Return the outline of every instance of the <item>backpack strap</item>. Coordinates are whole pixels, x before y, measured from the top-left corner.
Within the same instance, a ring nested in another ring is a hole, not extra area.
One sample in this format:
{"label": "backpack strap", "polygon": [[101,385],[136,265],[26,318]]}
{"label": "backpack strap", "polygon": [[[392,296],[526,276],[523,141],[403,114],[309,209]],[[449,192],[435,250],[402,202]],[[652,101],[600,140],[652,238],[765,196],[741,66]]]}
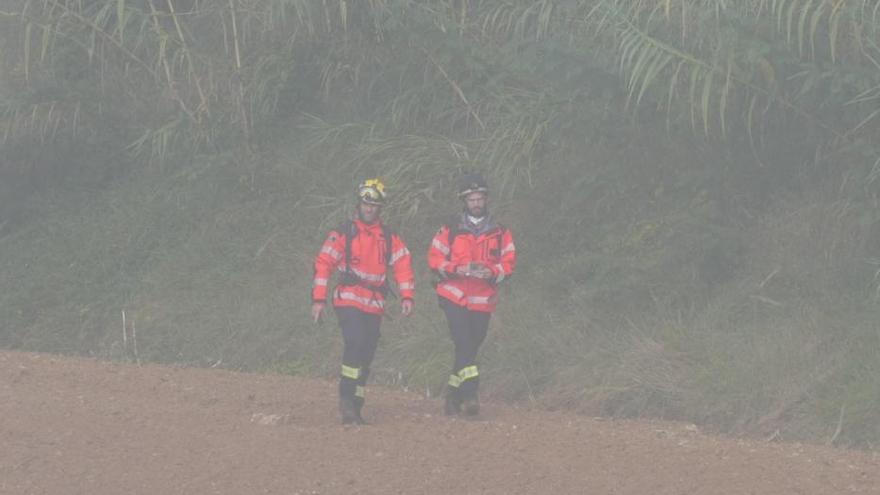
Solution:
{"label": "backpack strap", "polygon": [[496,235],[497,239],[497,252],[493,253],[500,260],[501,256],[501,252],[504,246],[503,247],[504,234],[506,233],[506,229],[502,224],[497,224],[497,231]]}
{"label": "backpack strap", "polygon": [[[383,235],[385,238],[385,261],[386,267],[390,267],[392,263],[393,237],[394,234],[390,227],[389,227],[383,223],[382,226]],[[383,293],[392,298],[396,298],[397,295],[392,288],[390,280],[389,272],[386,268],[386,273],[385,280],[382,286]]]}
{"label": "backpack strap", "polygon": [[453,216],[447,223],[447,245],[449,246],[449,250],[446,255],[447,261],[451,261],[452,257],[452,246],[454,241],[456,237],[465,230],[461,227],[461,219],[457,216]]}
{"label": "backpack strap", "polygon": [[343,283],[347,285],[353,280],[359,280],[359,278],[355,275],[351,269],[352,249],[352,244],[351,240],[358,235],[357,225],[351,220],[346,220],[338,227],[338,231],[343,237],[345,245],[344,253],[345,271],[343,277]]}
{"label": "backpack strap", "polygon": [[[341,282],[344,285],[360,285],[368,288],[372,290],[376,290],[384,294],[395,295],[390,289],[387,278],[381,286],[377,287],[366,285],[360,277],[354,273],[351,267],[352,253],[352,241],[359,233],[358,227],[354,221],[349,219],[345,221],[339,226],[338,231],[344,238],[345,248],[344,252],[345,268]],[[385,261],[386,265],[390,265],[392,256],[393,242],[392,237],[393,233],[390,228],[383,224],[382,228],[385,239],[386,246],[385,253]]]}
{"label": "backpack strap", "polygon": [[382,223],[382,229],[386,244],[385,249],[385,263],[388,267],[391,265],[393,245],[393,238],[394,232],[390,229],[391,228]]}
{"label": "backpack strap", "polygon": [[[337,231],[344,236],[345,244],[345,259],[347,271],[352,257],[350,240],[354,238],[358,235],[359,231],[354,221],[350,220],[345,220],[339,227]],[[383,237],[385,238],[385,264],[390,266],[393,253],[393,237],[394,233],[389,226],[382,224]]]}

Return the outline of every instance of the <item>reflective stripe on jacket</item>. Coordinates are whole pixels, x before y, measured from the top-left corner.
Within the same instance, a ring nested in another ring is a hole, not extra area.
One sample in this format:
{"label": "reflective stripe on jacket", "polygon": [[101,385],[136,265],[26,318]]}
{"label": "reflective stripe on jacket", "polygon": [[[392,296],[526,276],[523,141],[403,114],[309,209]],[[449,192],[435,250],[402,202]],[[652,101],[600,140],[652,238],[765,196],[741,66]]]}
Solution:
{"label": "reflective stripe on jacket", "polygon": [[[452,226],[458,231],[449,246],[450,226],[444,224],[434,237],[428,251],[428,265],[441,277],[435,289],[438,295],[456,304],[475,311],[491,312],[495,310],[497,299],[497,284],[511,276],[514,272],[516,260],[516,251],[512,236],[509,230],[499,226],[495,226],[477,235],[461,226]],[[455,272],[458,267],[472,262],[482,262],[492,271],[493,278],[488,280],[458,276]]]}
{"label": "reflective stripe on jacket", "polygon": [[[316,303],[328,300],[329,286],[334,273],[338,272],[340,281],[333,291],[333,306],[350,306],[369,313],[380,314],[384,313],[385,297],[381,290],[386,285],[387,259],[392,268],[401,298],[412,299],[414,295],[414,280],[410,253],[405,244],[396,234],[392,234],[391,255],[386,257],[386,243],[381,223],[377,222],[369,225],[355,219],[358,234],[348,241],[344,233],[334,230],[329,233],[314,261],[314,272],[312,298]],[[346,242],[351,242],[351,264],[350,271],[360,279],[360,283],[344,286],[343,276],[346,271],[345,260]]]}

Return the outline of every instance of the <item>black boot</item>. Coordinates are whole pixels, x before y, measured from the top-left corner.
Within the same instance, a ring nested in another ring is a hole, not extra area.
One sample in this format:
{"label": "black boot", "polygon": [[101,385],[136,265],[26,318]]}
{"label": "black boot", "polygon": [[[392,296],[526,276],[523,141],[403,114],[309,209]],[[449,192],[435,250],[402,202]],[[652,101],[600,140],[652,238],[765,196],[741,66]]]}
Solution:
{"label": "black boot", "polygon": [[349,397],[340,397],[339,408],[341,419],[343,425],[356,424],[362,424],[362,421],[355,405],[353,398]]}
{"label": "black boot", "polygon": [[479,413],[480,405],[478,395],[476,391],[475,391],[467,395],[462,401],[461,406],[465,415],[470,416],[474,416]]}
{"label": "black boot", "polygon": [[462,404],[460,398],[458,397],[457,390],[451,390],[447,392],[445,397],[444,410],[444,415],[448,416],[452,416],[456,415],[460,413]]}
{"label": "black boot", "polygon": [[443,405],[443,414],[450,416],[454,416],[461,413],[461,390],[450,385],[451,386],[446,387],[446,401]]}
{"label": "black boot", "polygon": [[355,415],[356,419],[355,424],[366,425],[366,421],[362,417],[361,413],[364,403],[364,398],[360,397],[356,397],[353,399],[354,403],[354,407]]}

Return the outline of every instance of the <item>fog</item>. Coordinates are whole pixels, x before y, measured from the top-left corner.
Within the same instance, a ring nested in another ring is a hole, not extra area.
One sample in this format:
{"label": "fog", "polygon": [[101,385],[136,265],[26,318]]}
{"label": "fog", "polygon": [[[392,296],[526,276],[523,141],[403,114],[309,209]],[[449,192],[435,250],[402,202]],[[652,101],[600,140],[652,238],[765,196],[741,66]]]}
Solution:
{"label": "fog", "polygon": [[480,170],[491,184],[491,212],[516,235],[519,258],[516,276],[505,284],[480,361],[488,371],[484,385],[500,398],[611,416],[683,419],[724,431],[870,447],[880,440],[878,411],[878,213],[880,29],[872,1],[707,2],[434,0],[167,2],[91,0],[42,3],[5,0],[0,15],[0,347],[107,358],[334,376],[340,343],[335,321],[316,326],[308,315],[313,261],[328,230],[352,214],[355,186],[366,177],[382,176],[390,198],[381,217],[407,240],[416,270],[416,311],[412,318],[387,319],[372,381],[437,394],[445,384],[450,348],[424,255],[440,223],[460,209],[453,188],[463,170]]}

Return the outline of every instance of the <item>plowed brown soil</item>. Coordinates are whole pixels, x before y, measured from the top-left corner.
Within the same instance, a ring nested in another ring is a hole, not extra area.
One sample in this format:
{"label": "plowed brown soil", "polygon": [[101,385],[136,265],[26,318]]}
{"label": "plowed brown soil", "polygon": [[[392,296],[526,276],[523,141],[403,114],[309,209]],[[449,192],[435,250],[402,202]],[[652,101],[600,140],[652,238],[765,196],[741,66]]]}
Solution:
{"label": "plowed brown soil", "polygon": [[686,424],[603,420],[571,414],[529,411],[489,402],[477,421],[440,416],[440,401],[371,387],[365,412],[369,426],[345,427],[338,425],[334,383],[278,375],[237,373],[221,370],[129,365],[41,354],[0,352],[0,493],[7,494],[485,494],[816,494],[880,493],[880,460],[876,454],[806,445],[743,440],[707,435]]}

